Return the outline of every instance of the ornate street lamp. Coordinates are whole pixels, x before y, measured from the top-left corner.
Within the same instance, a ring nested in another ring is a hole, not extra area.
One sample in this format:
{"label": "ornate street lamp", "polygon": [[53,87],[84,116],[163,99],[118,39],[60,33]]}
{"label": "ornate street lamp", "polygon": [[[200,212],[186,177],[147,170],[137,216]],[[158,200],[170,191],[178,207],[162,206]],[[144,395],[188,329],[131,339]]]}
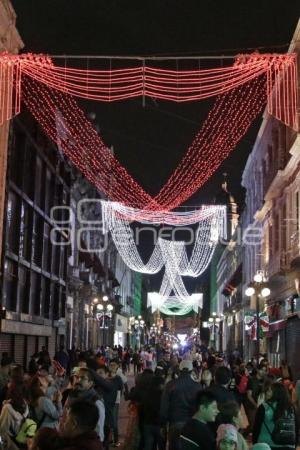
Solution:
{"label": "ornate street lamp", "polygon": [[265,298],[269,296],[271,292],[267,284],[267,281],[262,271],[258,271],[254,276],[253,281],[248,286],[245,292],[246,296],[250,297],[254,296],[256,304],[256,354],[257,366],[259,362],[260,348],[260,319],[259,315],[260,313],[260,309],[259,298]]}

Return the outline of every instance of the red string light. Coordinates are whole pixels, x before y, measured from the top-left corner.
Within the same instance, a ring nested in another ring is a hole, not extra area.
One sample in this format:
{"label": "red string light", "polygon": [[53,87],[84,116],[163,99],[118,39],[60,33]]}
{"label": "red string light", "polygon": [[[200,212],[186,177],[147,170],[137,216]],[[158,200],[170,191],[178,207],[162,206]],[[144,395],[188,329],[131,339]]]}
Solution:
{"label": "red string light", "polygon": [[[203,185],[234,148],[262,109],[268,94],[268,107],[275,116],[295,127],[297,98],[295,55],[239,55],[233,67],[187,71],[176,71],[147,67],[124,69],[87,71],[80,69],[68,69],[55,66],[48,57],[32,55],[5,55],[0,58],[2,73],[4,68],[13,73],[15,68],[19,74],[16,78],[16,92],[21,93],[20,79],[22,74],[23,99],[28,108],[40,123],[50,138],[58,143],[68,157],[90,182],[112,199],[140,209],[146,209],[156,211],[168,211],[178,206]],[[156,197],[152,199],[132,178],[111,153],[70,94],[86,98],[112,100],[128,98],[140,95],[142,90],[143,94],[174,101],[188,101],[220,94],[206,120],[177,168]]]}
{"label": "red string light", "polygon": [[[72,97],[25,78],[23,82],[24,101],[31,112],[41,124],[49,137],[58,142],[73,163],[98,189],[107,194],[109,198],[141,209],[162,210],[170,210],[178,206],[198,189],[211,175],[227,156],[248,128],[261,109],[266,99],[265,81],[261,78],[218,98],[208,117],[179,166],[155,199],[146,194],[142,189],[130,176],[106,147],[101,139],[77,105]],[[57,110],[62,115],[61,123],[57,124]],[[60,127],[65,129],[61,137],[57,131]]]}

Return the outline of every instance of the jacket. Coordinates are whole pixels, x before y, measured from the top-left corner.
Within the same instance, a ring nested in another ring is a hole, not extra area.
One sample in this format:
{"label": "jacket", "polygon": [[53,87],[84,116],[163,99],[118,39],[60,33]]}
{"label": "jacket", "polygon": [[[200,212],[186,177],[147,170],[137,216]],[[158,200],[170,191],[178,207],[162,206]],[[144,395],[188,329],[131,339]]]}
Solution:
{"label": "jacket", "polygon": [[171,422],[169,423],[185,422],[192,417],[195,412],[196,406],[196,397],[198,393],[202,388],[200,384],[192,380],[190,373],[181,372],[178,379],[172,380],[166,385],[162,395],[160,413],[162,423]]}
{"label": "jacket", "polygon": [[59,450],[102,450],[102,445],[96,432],[92,431],[93,432],[87,432],[75,438],[66,440],[63,447]]}

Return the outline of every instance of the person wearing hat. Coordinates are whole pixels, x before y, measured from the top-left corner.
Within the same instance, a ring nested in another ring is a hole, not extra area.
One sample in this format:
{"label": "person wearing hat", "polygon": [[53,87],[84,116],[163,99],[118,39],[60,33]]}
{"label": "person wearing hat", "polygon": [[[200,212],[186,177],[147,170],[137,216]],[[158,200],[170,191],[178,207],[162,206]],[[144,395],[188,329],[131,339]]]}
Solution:
{"label": "person wearing hat", "polygon": [[236,450],[237,448],[238,439],[237,430],[233,425],[229,424],[222,424],[218,427],[217,432],[217,450]]}
{"label": "person wearing hat", "polygon": [[202,390],[201,385],[192,379],[191,374],[193,367],[192,361],[188,360],[182,360],[179,366],[180,372],[178,378],[172,380],[167,383],[163,392],[161,402],[160,416],[162,428],[169,425],[169,450],[179,450],[179,438],[183,427],[188,420],[192,417],[196,407],[196,401],[198,393]]}
{"label": "person wearing hat", "polygon": [[196,412],[191,419],[187,421],[181,432],[180,439],[180,450],[193,450],[197,449],[206,450],[216,450],[216,444],[215,435],[208,423],[214,422],[219,411],[218,410],[216,398],[212,393],[206,390],[198,393],[196,400]]}

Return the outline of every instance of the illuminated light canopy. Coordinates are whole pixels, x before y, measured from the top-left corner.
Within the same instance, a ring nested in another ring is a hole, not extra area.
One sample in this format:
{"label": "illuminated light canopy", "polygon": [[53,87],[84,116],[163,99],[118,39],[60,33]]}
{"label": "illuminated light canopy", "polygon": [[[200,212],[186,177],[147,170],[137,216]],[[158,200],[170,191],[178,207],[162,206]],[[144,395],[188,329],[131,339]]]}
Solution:
{"label": "illuminated light canopy", "polygon": [[203,304],[203,294],[192,294],[183,299],[173,296],[166,298],[166,299],[157,292],[149,292],[148,295],[147,306],[151,308],[152,313],[158,310],[163,313],[167,315],[184,315],[189,313],[192,311],[198,312],[199,308],[202,308]]}
{"label": "illuminated light canopy", "polygon": [[262,109],[266,101],[266,78],[258,78],[217,98],[214,105],[207,118],[178,167],[155,198],[148,195],[131,177],[112,154],[72,97],[28,78],[24,75],[22,79],[22,98],[29,110],[41,125],[46,133],[59,147],[72,162],[97,189],[106,194],[109,198],[140,209],[165,212],[175,208],[188,198],[206,182],[223,161],[235,147]]}
{"label": "illuminated light canopy", "polygon": [[[269,112],[292,127],[297,127],[297,86],[296,57],[295,53],[283,54],[251,54],[239,55],[235,58],[232,66],[207,69],[189,70],[169,70],[147,66],[145,60],[136,67],[104,70],[85,70],[55,65],[50,57],[43,55],[28,54],[16,55],[5,52],[0,56],[1,72],[3,79],[10,83],[9,98],[16,101],[8,101],[5,109],[7,113],[3,115],[2,120],[7,120],[9,114],[18,113],[21,93],[20,80],[26,75],[44,85],[71,95],[87,99],[110,102],[141,96],[161,99],[178,102],[193,101],[223,94],[264,74],[268,76],[267,91],[269,99],[268,104]],[[13,92],[14,77],[16,80],[16,92]],[[16,106],[12,108],[14,102]]]}

